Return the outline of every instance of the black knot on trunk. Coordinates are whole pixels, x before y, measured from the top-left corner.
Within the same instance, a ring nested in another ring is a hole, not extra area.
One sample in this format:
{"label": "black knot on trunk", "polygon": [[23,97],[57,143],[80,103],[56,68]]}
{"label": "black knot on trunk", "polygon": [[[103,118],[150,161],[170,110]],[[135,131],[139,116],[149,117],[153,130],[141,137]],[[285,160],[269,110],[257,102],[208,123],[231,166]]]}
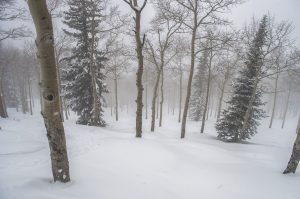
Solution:
{"label": "black knot on trunk", "polygon": [[51,101],[53,101],[54,97],[52,94],[50,94],[46,96],[46,100]]}
{"label": "black knot on trunk", "polygon": [[48,91],[43,93],[43,98],[44,98],[46,102],[53,102],[55,98],[54,92]]}

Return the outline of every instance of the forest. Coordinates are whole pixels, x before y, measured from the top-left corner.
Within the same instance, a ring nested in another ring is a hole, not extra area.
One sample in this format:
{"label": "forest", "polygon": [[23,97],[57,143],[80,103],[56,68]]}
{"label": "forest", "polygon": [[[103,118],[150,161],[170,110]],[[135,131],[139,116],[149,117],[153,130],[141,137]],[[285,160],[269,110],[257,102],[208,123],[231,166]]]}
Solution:
{"label": "forest", "polygon": [[0,199],[27,198],[33,199],[68,198],[108,199],[125,198],[192,199],[200,198],[237,199],[242,198],[299,199],[300,172],[297,168],[300,158],[300,49],[299,2],[291,0],[74,0],[0,0]]}

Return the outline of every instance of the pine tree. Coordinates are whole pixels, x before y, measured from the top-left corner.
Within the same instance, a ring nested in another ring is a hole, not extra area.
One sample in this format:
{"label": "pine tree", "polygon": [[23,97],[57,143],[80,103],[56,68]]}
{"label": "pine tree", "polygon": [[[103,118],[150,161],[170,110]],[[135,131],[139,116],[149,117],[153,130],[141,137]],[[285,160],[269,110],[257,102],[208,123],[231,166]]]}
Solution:
{"label": "pine tree", "polygon": [[228,109],[223,111],[223,116],[216,122],[216,127],[218,134],[218,138],[223,141],[230,142],[239,142],[243,140],[248,139],[256,133],[257,133],[257,127],[259,124],[259,120],[265,115],[264,111],[259,107],[264,104],[261,99],[263,90],[261,85],[259,87],[259,78],[262,72],[263,60],[263,56],[264,52],[263,47],[265,43],[267,32],[267,18],[265,15],[262,19],[258,30],[247,55],[247,61],[245,62],[245,66],[239,73],[239,75],[233,83],[233,95],[229,101]]}
{"label": "pine tree", "polygon": [[205,50],[202,55],[200,61],[199,65],[198,65],[196,73],[193,79],[192,89],[192,93],[190,102],[189,106],[190,111],[189,116],[191,120],[195,121],[199,121],[201,118],[203,114],[205,99],[204,93],[205,89],[205,80],[207,65],[208,52],[209,51]]}
{"label": "pine tree", "polygon": [[68,2],[69,10],[65,12],[64,22],[70,29],[63,31],[68,35],[75,39],[76,43],[75,47],[73,49],[70,57],[65,58],[66,64],[68,67],[63,70],[63,74],[65,97],[69,102],[70,108],[79,115],[78,124],[97,126],[105,126],[105,122],[103,119],[103,105],[105,102],[102,94],[108,92],[105,84],[104,83],[105,76],[103,72],[104,66],[106,59],[102,52],[97,49],[99,38],[99,26],[103,19],[101,11],[98,4],[102,2],[91,0],[73,0]]}

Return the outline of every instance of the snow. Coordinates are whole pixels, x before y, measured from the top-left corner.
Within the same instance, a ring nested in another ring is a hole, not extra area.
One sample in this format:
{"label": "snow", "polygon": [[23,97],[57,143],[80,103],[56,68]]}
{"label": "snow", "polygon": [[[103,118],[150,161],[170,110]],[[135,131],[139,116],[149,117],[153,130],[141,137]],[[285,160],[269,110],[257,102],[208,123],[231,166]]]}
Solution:
{"label": "snow", "polygon": [[255,199],[259,198],[270,199],[300,199],[300,169],[295,174],[287,175],[282,174],[290,155],[295,136],[296,120],[291,120],[286,123],[286,129],[281,130],[279,121],[275,122],[274,128],[270,130],[266,120],[259,129],[259,134],[246,143],[242,144],[223,143],[216,139],[213,118],[207,122],[205,134],[200,134],[200,123],[188,121],[186,139],[179,139],[180,133],[180,124],[176,122],[178,118],[171,116],[167,117],[161,128],[157,128],[155,133],[150,132],[150,120],[144,120],[144,131],[142,140],[134,137],[134,115],[121,114],[119,122],[114,122],[112,117],[106,116],[109,126],[105,128],[100,128],[76,125],[74,118],[65,122],[65,126],[70,166],[71,182],[66,184],[53,183],[47,138],[42,118],[37,112],[34,116],[25,115],[9,110],[10,118],[0,120],[0,171],[0,199],[7,199],[28,198],[33,199],[52,199],[56,198],[71,199],[100,199],[133,199],[137,198],[148,199],[197,199],[201,198],[220,199]]}

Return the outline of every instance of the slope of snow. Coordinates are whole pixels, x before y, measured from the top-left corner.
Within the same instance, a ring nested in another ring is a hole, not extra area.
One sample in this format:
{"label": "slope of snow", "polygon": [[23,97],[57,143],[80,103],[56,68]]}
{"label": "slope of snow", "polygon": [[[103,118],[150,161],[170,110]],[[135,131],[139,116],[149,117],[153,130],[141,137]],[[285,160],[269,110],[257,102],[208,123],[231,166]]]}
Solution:
{"label": "slope of snow", "polygon": [[220,199],[300,199],[300,169],[293,175],[281,175],[290,156],[291,150],[295,137],[296,121],[287,121],[286,129],[282,130],[278,121],[271,130],[267,128],[267,121],[260,126],[259,134],[245,144],[236,144],[224,143],[217,140],[213,121],[208,121],[205,133],[200,135],[200,123],[188,122],[187,134],[186,139],[179,139],[180,124],[171,116],[165,120],[162,128],[157,128],[155,133],[149,132],[150,126],[150,120],[144,120],[144,132],[142,140],[134,137],[134,116],[123,114],[119,122],[114,122],[112,117],[108,116],[109,127],[101,128],[74,125],[74,119],[65,122],[71,177],[72,181],[66,184],[52,183],[52,177],[48,145],[42,118],[38,113],[33,116],[24,115],[10,111],[10,118],[0,120],[0,171],[0,199],[54,199],[58,198],[69,199],[115,199],[119,198],[126,199],[197,199],[201,198]]}

